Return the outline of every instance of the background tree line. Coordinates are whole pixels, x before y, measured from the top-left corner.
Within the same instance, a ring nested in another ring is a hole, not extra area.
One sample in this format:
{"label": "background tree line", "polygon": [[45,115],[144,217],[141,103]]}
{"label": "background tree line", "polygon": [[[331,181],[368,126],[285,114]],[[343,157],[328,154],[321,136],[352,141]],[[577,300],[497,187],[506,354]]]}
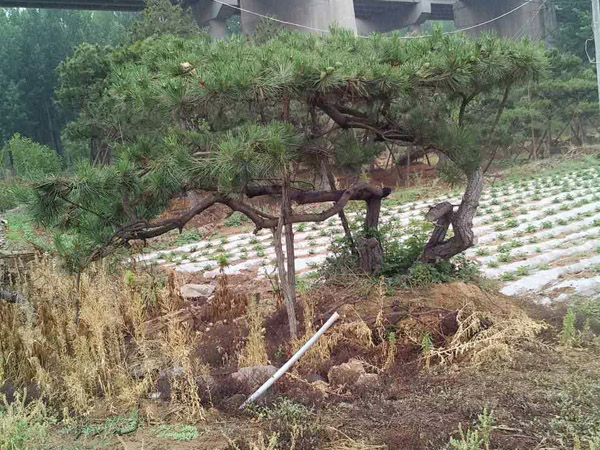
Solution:
{"label": "background tree line", "polygon": [[57,68],[61,61],[71,55],[73,48],[83,42],[104,45],[115,45],[121,42],[133,15],[124,13],[31,9],[0,9],[0,146],[6,143],[14,133],[18,133],[40,143],[51,147],[60,154],[64,151],[60,136],[61,130],[70,118],[69,112],[57,106],[54,95],[58,80]]}

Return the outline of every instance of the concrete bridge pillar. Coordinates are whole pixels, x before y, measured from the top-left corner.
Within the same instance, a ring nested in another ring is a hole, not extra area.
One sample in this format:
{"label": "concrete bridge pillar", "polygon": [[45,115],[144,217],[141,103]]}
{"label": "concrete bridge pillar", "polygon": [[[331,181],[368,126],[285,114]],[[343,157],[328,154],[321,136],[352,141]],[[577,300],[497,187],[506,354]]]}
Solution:
{"label": "concrete bridge pillar", "polygon": [[356,19],[359,34],[368,34],[372,32],[387,32],[400,29],[407,28],[411,31],[420,31],[420,25],[426,21],[431,15],[431,0],[422,0],[414,3],[400,3],[388,2],[388,4],[394,8],[388,11],[368,17],[360,18]]}
{"label": "concrete bridge pillar", "polygon": [[[556,29],[556,13],[551,1],[539,0],[534,0],[523,7],[503,18],[486,25],[473,29],[470,33],[477,34],[483,31],[495,31],[501,36],[508,38],[520,38],[526,36],[534,40],[548,40],[550,33]],[[453,4],[455,28],[464,28],[493,19],[516,8],[522,4],[523,0],[463,0]]]}
{"label": "concrete bridge pillar", "polygon": [[[277,18],[281,20],[314,28],[327,30],[332,24],[355,31],[357,30],[353,0],[240,0],[241,8],[261,14]],[[261,20],[260,16],[241,11],[241,22],[242,32],[248,34],[252,33]],[[304,28],[289,26],[290,28],[302,31],[310,31]]]}
{"label": "concrete bridge pillar", "polygon": [[[208,28],[212,37],[216,39],[225,39],[227,34],[226,25],[226,20],[232,15],[237,13],[236,9],[208,0],[198,0],[197,2],[193,3],[191,7],[193,16],[198,25]],[[225,2],[237,6],[237,0],[222,0]]]}

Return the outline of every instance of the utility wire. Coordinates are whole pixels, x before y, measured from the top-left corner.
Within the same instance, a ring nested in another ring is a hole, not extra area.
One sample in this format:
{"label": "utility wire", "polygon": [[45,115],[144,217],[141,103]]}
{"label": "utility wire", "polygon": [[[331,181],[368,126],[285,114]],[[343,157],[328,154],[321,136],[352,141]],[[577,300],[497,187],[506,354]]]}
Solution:
{"label": "utility wire", "polygon": [[[291,22],[285,21],[262,14],[229,4],[220,0],[211,0],[214,2],[237,10],[279,23],[322,33],[330,33],[330,30],[321,29],[295,23]],[[502,14],[499,16],[489,20],[467,27],[460,29],[442,33],[443,35],[447,35],[459,33],[484,26],[499,20],[513,13],[527,5],[535,1],[536,0],[527,0],[527,1],[507,12]],[[434,35],[428,34],[429,35],[407,36],[400,37],[400,39],[415,39],[431,37]],[[357,35],[359,37],[364,38],[368,38],[368,36]]]}
{"label": "utility wire", "polygon": [[519,30],[510,37],[514,39],[521,36],[522,32],[533,22],[540,13],[545,6],[548,1],[549,0],[542,0],[541,4],[537,10],[533,13],[532,12],[531,16],[527,22],[521,26]]}

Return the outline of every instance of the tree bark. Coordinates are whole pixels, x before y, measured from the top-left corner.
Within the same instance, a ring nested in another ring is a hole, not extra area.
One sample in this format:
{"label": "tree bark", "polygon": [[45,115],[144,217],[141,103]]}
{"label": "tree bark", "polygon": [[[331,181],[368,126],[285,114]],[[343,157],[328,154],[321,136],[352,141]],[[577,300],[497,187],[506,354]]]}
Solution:
{"label": "tree bark", "polygon": [[381,243],[376,237],[369,238],[361,237],[359,243],[358,251],[359,253],[360,268],[366,272],[375,275],[381,272],[383,265],[383,258],[384,260],[383,249]]}
{"label": "tree bark", "polygon": [[281,217],[283,221],[285,229],[286,258],[287,266],[287,279],[285,274],[280,274],[280,282],[283,283],[285,278],[287,285],[288,296],[284,296],[288,316],[290,335],[292,339],[297,337],[298,330],[298,324],[295,311],[296,296],[295,287],[296,283],[294,238],[292,222],[289,220],[292,214],[290,197],[289,193],[290,189],[290,176],[288,167],[284,167],[281,206]]}
{"label": "tree bark", "polygon": [[282,246],[282,233],[284,226],[283,221],[283,217],[279,218],[278,226],[272,230],[274,237],[274,244],[277,262],[279,279],[280,281],[280,288],[283,296],[287,314],[290,333],[290,337],[293,338],[297,337],[298,330],[298,325],[295,312],[295,305],[290,292],[287,272],[286,267],[286,259]]}
{"label": "tree bark", "polygon": [[[483,186],[483,174],[480,166],[467,172],[467,187],[457,211],[453,213],[453,206],[446,201],[433,207],[427,215],[427,219],[435,223],[435,228],[419,260],[426,263],[436,263],[442,260],[447,260],[469,248],[475,243],[475,237],[473,231],[473,219],[477,210]],[[451,224],[455,235],[449,239],[445,241],[446,233]]]}
{"label": "tree bark", "polygon": [[[300,204],[334,202],[339,201],[348,190],[352,190],[351,194],[348,200],[361,200],[366,201],[373,197],[386,198],[391,192],[391,188],[380,188],[365,184],[356,186],[356,189],[323,191],[305,190],[290,188],[290,200]],[[249,186],[244,190],[244,194],[251,198],[264,195],[281,195],[282,191],[282,186],[278,185],[264,185],[260,186]]]}
{"label": "tree bark", "polygon": [[367,211],[364,225],[365,237],[361,237],[358,246],[359,261],[361,269],[371,274],[375,275],[381,272],[384,260],[383,249],[378,232],[378,224],[380,215],[381,203],[381,198],[374,197],[367,201]]}
{"label": "tree bark", "polygon": [[[350,244],[351,252],[354,254],[358,254],[358,251],[352,235],[352,233],[348,221],[344,211],[343,210],[339,212],[339,216],[346,238]],[[322,164],[325,170],[329,185],[332,191],[335,191],[337,188],[335,178],[331,169],[329,162],[326,158],[323,158]]]}

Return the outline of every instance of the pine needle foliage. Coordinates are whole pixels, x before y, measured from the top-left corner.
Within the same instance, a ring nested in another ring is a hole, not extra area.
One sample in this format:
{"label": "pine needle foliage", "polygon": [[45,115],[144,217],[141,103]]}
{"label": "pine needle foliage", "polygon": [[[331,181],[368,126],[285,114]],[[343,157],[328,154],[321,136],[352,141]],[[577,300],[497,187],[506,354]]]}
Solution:
{"label": "pine needle foliage", "polygon": [[[546,66],[545,49],[531,42],[502,40],[490,34],[474,38],[436,33],[426,39],[404,40],[397,34],[359,38],[348,30],[334,29],[326,36],[284,31],[258,43],[236,35],[225,41],[213,41],[206,34],[166,35],[138,41],[105,58],[111,68],[102,80],[92,79],[93,87],[104,86],[96,102],[83,102],[79,120],[93,121],[103,142],[111,149],[112,163],[100,168],[81,163],[68,178],[56,177],[39,184],[37,191],[37,218],[44,224],[70,234],[84,235],[90,244],[104,245],[113,233],[129,223],[146,223],[159,215],[173,197],[194,189],[216,191],[223,195],[241,194],[250,186],[281,183],[284,173],[289,173],[290,164],[318,164],[324,160],[347,167],[364,165],[385,148],[381,141],[407,142],[433,146],[446,154],[464,172],[480,166],[482,141],[491,133],[488,126],[478,127],[478,118],[463,112],[469,104],[483,95],[501,97],[504,88],[541,76]],[[291,183],[297,182],[296,174],[291,173]],[[329,130],[332,117],[337,124]],[[67,62],[62,68],[74,67]]]}

